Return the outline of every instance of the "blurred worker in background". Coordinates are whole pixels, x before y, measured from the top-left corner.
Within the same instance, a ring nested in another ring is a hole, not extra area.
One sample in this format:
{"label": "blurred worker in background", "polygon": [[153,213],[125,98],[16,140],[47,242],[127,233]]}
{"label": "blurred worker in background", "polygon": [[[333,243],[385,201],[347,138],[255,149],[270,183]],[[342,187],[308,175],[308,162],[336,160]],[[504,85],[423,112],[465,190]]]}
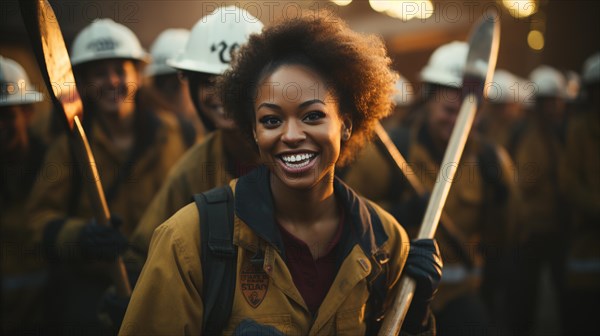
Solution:
{"label": "blurred worker in background", "polygon": [[145,69],[145,74],[149,83],[149,88],[157,102],[166,108],[170,112],[174,113],[179,122],[186,143],[189,147],[202,139],[204,135],[204,128],[195,110],[190,97],[187,81],[179,78],[178,71],[166,64],[167,59],[174,57],[183,51],[188,40],[190,32],[185,29],[168,29],[159,34],[150,49],[152,61]]}
{"label": "blurred worker in background", "polygon": [[598,304],[600,299],[600,160],[600,52],[589,57],[584,64],[582,77],[583,87],[583,111],[573,118],[567,133],[565,169],[566,176],[565,187],[568,198],[574,209],[569,234],[569,243],[567,259],[567,296],[565,330],[581,335],[595,333],[597,328],[591,321],[597,320]]}
{"label": "blurred worker in background", "polygon": [[143,212],[163,182],[170,168],[185,151],[185,146],[176,120],[167,113],[159,113],[142,105],[140,95],[143,73],[148,57],[134,33],[128,28],[109,19],[98,19],[84,28],[75,38],[70,55],[85,111],[84,122],[111,213],[111,226],[98,225],[84,188],[84,179],[92,177],[82,175],[70,149],[67,134],[55,141],[46,156],[44,167],[54,166],[53,176],[40,175],[34,186],[29,205],[29,227],[33,232],[35,240],[42,243],[52,265],[50,279],[50,333],[113,333],[115,330],[103,330],[97,316],[98,302],[111,283],[107,268],[124,250],[129,236],[137,224]]}
{"label": "blurred worker in background", "polygon": [[37,174],[41,167],[45,149],[44,143],[30,131],[30,126],[34,111],[34,104],[43,100],[42,93],[35,91],[24,68],[15,61],[0,55],[0,245],[2,253],[0,267],[1,331],[8,335],[40,332],[43,324],[43,291],[46,275],[40,251],[33,246],[26,222],[26,211],[25,206]]}
{"label": "blurred worker in background", "polygon": [[[485,334],[490,321],[480,293],[480,287],[484,270],[484,261],[489,261],[485,271],[488,296],[494,296],[503,280],[499,265],[505,232],[511,216],[510,200],[517,195],[512,180],[512,162],[504,149],[482,139],[472,133],[464,152],[444,209],[449,217],[448,222],[441,223],[436,236],[440,246],[444,262],[444,269],[438,294],[431,305],[436,316],[437,330],[440,335]],[[451,135],[462,100],[462,80],[468,49],[467,43],[456,41],[439,47],[432,54],[427,65],[421,72],[424,92],[421,96],[424,100],[415,102],[416,108],[411,109],[416,113],[410,128],[391,132],[392,141],[404,156],[425,188],[431,192],[436,181],[442,158]],[[417,196],[402,177],[398,183],[388,179],[387,184],[392,184],[403,194],[392,204],[383,205],[407,228],[409,235],[415,236],[421,223],[427,202],[427,196]],[[346,176],[347,183],[356,190],[377,201],[373,194],[363,191],[373,191],[373,180],[380,180],[378,171],[369,179],[364,172],[360,173],[353,172],[352,166]]]}
{"label": "blurred worker in background", "polygon": [[236,50],[245,43],[251,34],[260,32],[263,27],[262,23],[248,12],[238,7],[229,6],[218,8],[212,13],[200,19],[193,27],[187,44],[183,53],[167,61],[168,64],[180,70],[189,83],[190,94],[195,107],[208,133],[203,141],[193,146],[173,169],[165,183],[146,211],[131,239],[132,247],[126,257],[127,267],[135,273],[139,273],[147,255],[150,242],[154,229],[181,208],[191,202],[192,195],[226,184],[233,178],[239,177],[255,167],[257,158],[253,150],[249,147],[232,119],[226,115],[219,97],[214,87],[217,77],[227,70]]}
{"label": "blurred worker in background", "polygon": [[[466,145],[444,209],[449,217],[448,223],[442,222],[437,234],[445,264],[440,290],[433,304],[441,335],[484,334],[490,322],[487,309],[494,309],[496,294],[502,286],[503,275],[500,267],[506,229],[511,218],[511,202],[516,196],[512,175],[512,162],[503,148],[481,138],[476,132],[472,132]],[[408,146],[399,141],[399,148],[407,148],[407,160],[413,166],[423,185],[429,190],[433,189],[444,153],[455,124],[462,101],[462,79],[469,46],[463,42],[452,42],[436,49],[421,73],[425,100],[422,111],[422,121],[413,124],[408,135]],[[405,209],[398,214],[400,220],[406,218],[415,225],[419,225],[423,215],[415,216],[412,200],[405,203]],[[480,294],[480,287],[487,302],[487,308]]]}
{"label": "blurred worker in background", "polygon": [[[358,154],[354,162],[347,166],[336,170],[336,175],[358,191],[363,196],[375,202],[386,210],[393,213],[394,207],[398,204],[403,193],[403,185],[405,178],[379,139],[376,136],[373,142],[367,144]],[[396,137],[398,133],[406,132],[402,126],[403,121],[406,117],[407,109],[414,100],[413,86],[401,74],[395,84],[395,91],[391,98],[394,108],[390,115],[380,122],[390,137]]]}
{"label": "blurred worker in background", "polygon": [[505,148],[507,148],[512,130],[524,116],[524,107],[523,102],[525,98],[525,88],[521,86],[522,80],[506,70],[498,69],[494,73],[493,80],[487,88],[487,101],[482,112],[481,120],[478,124],[478,129],[482,136],[494,143]]}
{"label": "blurred worker in background", "polygon": [[568,128],[568,123],[571,119],[577,112],[581,110],[582,98],[581,100],[582,85],[581,76],[577,72],[569,70],[565,72],[566,86],[566,99],[565,114],[567,121],[564,126],[565,134],[566,137],[566,131]]}
{"label": "blurred worker in background", "polygon": [[562,73],[551,67],[543,65],[533,70],[530,76],[531,82],[536,86],[535,105],[522,125],[515,129],[512,136],[511,145],[518,173],[517,184],[525,202],[519,204],[518,219],[510,232],[510,240],[516,248],[512,261],[513,266],[509,294],[509,320],[512,331],[519,334],[531,333],[535,316],[539,285],[543,267],[549,265],[560,308],[563,306],[563,290],[565,233],[568,209],[563,193],[559,188],[562,162],[564,158],[564,145],[561,134],[565,118],[566,81]]}

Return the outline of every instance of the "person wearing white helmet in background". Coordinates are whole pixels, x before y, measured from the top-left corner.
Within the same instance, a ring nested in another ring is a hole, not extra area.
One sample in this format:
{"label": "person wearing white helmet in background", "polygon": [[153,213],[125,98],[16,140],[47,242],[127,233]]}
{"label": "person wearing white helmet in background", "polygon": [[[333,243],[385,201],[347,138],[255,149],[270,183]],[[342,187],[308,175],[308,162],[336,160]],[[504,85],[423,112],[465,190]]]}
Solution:
{"label": "person wearing white helmet in background", "polygon": [[195,110],[189,94],[188,81],[179,79],[178,70],[166,64],[167,60],[183,51],[190,35],[190,31],[186,29],[171,29],[161,32],[151,46],[150,51],[152,58],[152,62],[146,68],[144,74],[145,74],[149,89],[152,93],[152,98],[156,99],[158,104],[165,106],[168,111],[173,113],[178,120],[185,140],[187,145],[190,146],[202,139],[204,135],[204,128]]}
{"label": "person wearing white helmet in background", "polygon": [[569,70],[565,72],[566,82],[567,80],[566,89],[566,96],[568,102],[573,102],[579,98],[582,84],[581,81],[581,76],[577,72]]}
{"label": "person wearing white helmet in background", "polygon": [[57,168],[52,178],[42,175],[36,181],[28,207],[30,216],[28,223],[36,241],[42,243],[53,266],[49,298],[51,313],[49,320],[58,333],[65,333],[68,328],[74,328],[80,333],[114,333],[119,324],[104,328],[97,315],[98,301],[104,297],[105,290],[111,285],[107,265],[115,261],[125,249],[127,238],[135,228],[141,215],[164,180],[170,168],[186,150],[177,122],[172,116],[154,110],[155,106],[144,106],[142,82],[144,67],[149,59],[136,36],[130,29],[110,19],[97,19],[83,29],[74,39],[70,55],[73,69],[84,108],[84,124],[106,196],[107,203],[112,215],[111,226],[98,225],[82,184],[85,177],[80,173],[71,152],[66,133],[52,144],[45,159],[45,165]]}
{"label": "person wearing white helmet in background", "polygon": [[[566,121],[565,114],[565,100],[567,96],[567,83],[563,73],[547,65],[540,65],[531,72],[529,78],[535,89],[535,105],[528,111],[524,120],[512,132],[509,142],[509,149],[514,159],[519,175],[517,185],[522,196],[527,201],[518,205],[518,216],[514,228],[508,236],[514,248],[519,251],[519,257],[512,260],[513,267],[508,296],[510,310],[508,311],[509,325],[512,331],[518,334],[528,334],[532,332],[535,317],[540,307],[537,307],[539,280],[544,266],[550,268],[554,291],[558,301],[558,307],[564,307],[564,259],[566,226],[569,210],[564,191],[560,189],[563,164],[565,157],[564,130]],[[562,311],[558,311],[559,318],[563,319]]]}
{"label": "person wearing white helmet in background", "polygon": [[25,206],[37,173],[42,166],[43,155],[46,149],[44,141],[34,134],[30,128],[35,104],[43,100],[43,94],[36,91],[23,67],[15,61],[0,55],[0,244],[4,253],[0,265],[0,283],[2,290],[1,321],[0,325],[4,333],[13,335],[32,333],[43,327],[43,290],[45,271],[44,264],[33,254],[23,254],[16,251],[33,251],[29,233],[24,225],[27,214]]}
{"label": "person wearing white helmet in background", "polygon": [[513,128],[524,116],[524,110],[525,88],[521,87],[522,79],[511,73],[502,69],[496,69],[493,76],[492,82],[487,87],[487,99],[478,127],[479,132],[490,141],[506,148],[508,145],[511,132]]}
{"label": "person wearing white helmet in background", "polygon": [[567,257],[567,293],[565,329],[580,335],[590,335],[596,332],[595,324],[590,322],[596,320],[600,295],[600,230],[600,76],[600,52],[596,52],[584,62],[582,74],[582,111],[573,117],[569,125],[566,138],[565,178],[563,183],[573,210],[569,228],[569,246]]}
{"label": "person wearing white helmet in background", "polygon": [[167,65],[180,70],[185,78],[189,81],[190,95],[198,113],[207,131],[211,132],[217,129],[230,129],[235,127],[232,120],[226,117],[220,101],[214,90],[214,81],[229,67],[235,52],[246,40],[250,34],[259,32],[263,26],[260,20],[245,10],[234,6],[219,7],[212,13],[200,19],[192,29],[190,37],[183,52],[172,58],[167,60]]}
{"label": "person wearing white helmet in background", "polygon": [[[432,303],[432,308],[436,316],[437,329],[447,335],[484,334],[487,330],[489,319],[487,311],[494,305],[493,298],[501,292],[503,277],[499,266],[504,233],[510,220],[509,214],[512,200],[517,198],[512,180],[511,160],[503,148],[483,139],[477,133],[472,133],[466,145],[444,209],[462,237],[452,235],[442,228],[436,234],[445,264],[439,291]],[[413,169],[423,186],[431,192],[436,181],[437,174],[462,102],[463,75],[469,46],[465,42],[453,41],[436,49],[420,73],[422,91],[418,101],[414,102],[414,120],[409,127],[392,133],[391,138]],[[429,197],[417,197],[408,185],[404,184],[402,197],[391,212],[407,229],[410,236],[416,235]],[[464,246],[479,246],[483,248],[464,252]],[[482,281],[485,289],[484,296],[480,294]],[[486,256],[486,247],[494,250]]]}
{"label": "person wearing white helmet in background", "polygon": [[535,108],[553,123],[554,127],[559,128],[565,126],[565,104],[567,99],[569,99],[567,81],[563,73],[547,65],[541,65],[532,71],[529,77],[530,81],[534,84],[537,89],[534,93],[536,104]]}
{"label": "person wearing white helmet in background", "polygon": [[251,170],[256,164],[257,159],[253,150],[247,145],[232,119],[225,115],[220,99],[214,88],[216,79],[228,68],[236,50],[247,41],[250,35],[261,31],[263,26],[261,22],[244,9],[232,6],[218,8],[213,12],[201,18],[192,29],[185,51],[174,58],[167,60],[167,64],[180,70],[188,82],[191,97],[197,112],[208,132],[203,142],[194,145],[174,168],[161,189],[147,209],[131,239],[132,246],[126,255],[128,266],[133,272],[139,272],[146,258],[151,238],[155,228],[188,203],[192,195],[223,185]]}

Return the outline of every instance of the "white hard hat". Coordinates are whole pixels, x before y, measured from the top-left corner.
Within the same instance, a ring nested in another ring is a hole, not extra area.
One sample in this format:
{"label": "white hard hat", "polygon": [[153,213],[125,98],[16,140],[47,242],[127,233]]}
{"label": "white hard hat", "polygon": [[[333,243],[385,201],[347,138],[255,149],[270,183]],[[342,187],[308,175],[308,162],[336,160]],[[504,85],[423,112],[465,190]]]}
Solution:
{"label": "white hard hat", "polygon": [[43,94],[35,90],[32,90],[28,75],[27,74],[22,66],[14,60],[0,56],[0,106],[24,105],[39,102],[43,100]]}
{"label": "white hard hat", "polygon": [[413,102],[414,98],[414,89],[412,85],[406,78],[399,74],[398,75],[399,77],[395,84],[395,91],[392,97],[392,100],[396,106],[408,106]]}
{"label": "white hard hat", "polygon": [[184,51],[172,59],[167,60],[168,65],[178,69],[220,75],[227,70],[231,61],[232,53],[242,45],[246,43],[251,34],[258,33],[262,30],[263,25],[260,21],[245,10],[234,6],[218,7],[213,13],[200,19],[193,27],[188,41]]}
{"label": "white hard hat", "polygon": [[486,86],[486,95],[485,95],[490,102],[498,104],[515,103],[523,103],[524,98],[524,91],[521,87],[522,83],[522,79],[507,71],[502,69],[497,69],[494,73],[492,81]]}
{"label": "white hard hat", "polygon": [[141,45],[137,37],[130,29],[123,25],[106,18],[107,19],[96,19],[76,36],[71,51],[71,62],[73,66],[92,61],[107,59],[130,59],[148,62],[148,55]]}
{"label": "white hard hat", "polygon": [[423,68],[420,74],[422,82],[434,84],[456,88],[462,88],[463,77],[468,51],[468,45],[466,42],[454,41],[441,46],[434,51],[429,60],[427,65]]}
{"label": "white hard hat", "polygon": [[584,83],[587,85],[598,83],[600,83],[600,52],[598,52],[589,57],[585,62],[583,68],[583,73],[582,77]]}
{"label": "white hard hat", "polygon": [[567,85],[566,80],[563,74],[557,70],[547,65],[540,65],[531,72],[529,79],[535,84],[536,88],[535,93],[536,97],[555,97],[566,98],[566,89]]}
{"label": "white hard hat", "polygon": [[190,35],[190,31],[186,29],[167,29],[160,34],[151,46],[150,51],[152,58],[152,63],[147,67],[145,72],[146,76],[152,76],[176,73],[177,71],[175,68],[171,67],[166,64],[167,59],[174,57],[183,51]]}

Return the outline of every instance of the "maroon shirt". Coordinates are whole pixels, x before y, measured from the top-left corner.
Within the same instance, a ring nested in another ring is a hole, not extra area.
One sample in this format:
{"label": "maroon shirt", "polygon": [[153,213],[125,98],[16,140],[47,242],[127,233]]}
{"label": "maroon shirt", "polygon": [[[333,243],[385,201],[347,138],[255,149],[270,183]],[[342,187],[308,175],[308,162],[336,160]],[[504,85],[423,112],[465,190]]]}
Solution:
{"label": "maroon shirt", "polygon": [[343,231],[344,221],[344,212],[342,211],[339,225],[330,243],[324,247],[325,251],[320,258],[314,260],[307,244],[290,233],[278,223],[287,258],[286,263],[290,272],[295,285],[299,291],[309,309],[313,314],[317,312],[335,278],[337,271],[337,257],[336,253],[338,244]]}

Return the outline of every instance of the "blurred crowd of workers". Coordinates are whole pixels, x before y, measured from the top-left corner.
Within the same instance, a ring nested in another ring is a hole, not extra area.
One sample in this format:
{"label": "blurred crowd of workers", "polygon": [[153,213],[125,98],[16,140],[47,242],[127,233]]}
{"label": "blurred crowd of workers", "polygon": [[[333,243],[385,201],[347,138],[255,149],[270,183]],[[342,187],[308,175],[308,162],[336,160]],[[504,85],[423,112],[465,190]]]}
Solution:
{"label": "blurred crowd of workers", "polygon": [[[189,202],[192,195],[223,185],[258,166],[258,157],[226,114],[215,90],[215,81],[229,66],[231,54],[253,33],[261,32],[261,23],[200,20],[191,30],[169,29],[160,34],[147,54],[132,30],[109,19],[99,19],[84,28],[72,43],[71,61],[85,109],[84,123],[112,214],[112,228],[96,224],[79,167],[60,117],[37,128],[31,126],[35,104],[49,98],[34,90],[27,74],[17,61],[0,56],[0,188],[2,332],[6,334],[114,334],[125,309],[112,290],[108,265],[122,255],[133,286],[142,268],[154,229]],[[498,68],[486,89],[488,98],[479,111],[444,210],[446,214],[436,235],[444,261],[442,280],[432,305],[439,335],[531,335],[537,315],[541,272],[549,268],[558,306],[560,332],[567,334],[588,334],[592,329],[600,294],[600,52],[587,59],[580,73],[562,71],[542,64],[525,79]],[[420,73],[420,83],[414,86],[401,77],[393,100],[396,110],[381,123],[424,187],[431,191],[441,170],[440,165],[462,101],[462,77],[469,45],[456,41],[438,47]],[[382,145],[374,140],[339,176],[352,188],[388,211],[413,235],[418,231],[429,195],[417,195]]]}

